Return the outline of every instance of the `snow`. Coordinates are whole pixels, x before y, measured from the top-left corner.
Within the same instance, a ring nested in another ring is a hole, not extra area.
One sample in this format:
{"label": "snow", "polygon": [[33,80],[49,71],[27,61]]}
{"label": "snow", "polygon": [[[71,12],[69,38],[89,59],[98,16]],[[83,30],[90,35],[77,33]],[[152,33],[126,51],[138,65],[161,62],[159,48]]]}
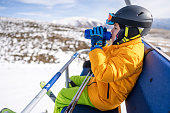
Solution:
{"label": "snow", "polygon": [[161,36],[157,35],[155,36],[149,35],[145,37],[145,39],[146,41],[151,43],[157,47],[158,47],[162,50],[161,51],[169,53],[170,51],[170,40],[169,42],[170,39],[169,38],[165,38]]}
{"label": "snow", "polygon": [[[46,83],[54,76],[69,59],[68,58],[66,54],[63,58],[62,56],[63,61],[59,64],[19,64],[15,63],[15,64],[0,63],[0,79],[1,77],[0,84],[0,91],[1,89],[0,98],[0,109],[5,108],[9,108],[17,112],[17,113],[22,111],[25,107],[38,93],[41,89],[39,84],[41,81],[45,81]],[[46,111],[47,109],[48,113],[52,113],[54,108],[54,104],[49,98],[46,94],[31,112],[32,113],[41,113]],[[63,73],[51,89],[54,93],[56,96],[61,89],[61,88],[65,87],[65,73]],[[82,67],[82,62],[78,62],[74,61],[73,62],[69,67],[70,72],[70,76],[73,75],[78,75],[81,73]]]}
{"label": "snow", "polygon": [[[1,89],[0,98],[0,109],[5,108],[9,108],[17,112],[21,112],[32,99],[38,94],[41,89],[39,83],[42,81],[48,82],[62,67],[71,57],[74,53],[74,51],[63,51],[59,48],[66,46],[61,36],[61,42],[57,41],[59,40],[50,41],[46,38],[57,35],[62,34],[69,39],[69,35],[76,40],[83,34],[80,28],[79,31],[73,31],[72,28],[67,27],[63,26],[52,25],[48,23],[37,22],[29,20],[25,20],[8,18],[2,18],[1,16],[0,21],[0,74],[0,91]],[[31,113],[40,113],[48,111],[50,113],[52,113],[54,108],[54,104],[46,94],[42,99],[32,111]],[[70,72],[70,76],[73,75],[78,75],[81,73],[83,61],[79,59],[75,59],[69,67]],[[54,85],[51,89],[56,96],[61,89],[61,88],[65,87],[65,77],[64,72],[62,75]],[[41,56],[39,55],[44,55],[44,57],[49,58],[48,56],[53,56],[57,60],[54,62],[49,62],[45,64],[41,61],[37,60],[36,56]],[[85,40],[82,36],[80,40]],[[68,45],[72,48],[73,48],[73,45]],[[86,56],[82,53],[83,57]],[[72,43],[68,41],[67,43]],[[54,29],[58,29],[57,31]]]}
{"label": "snow", "polygon": [[[0,74],[1,72],[0,79],[1,77],[0,84],[0,91],[1,89],[0,98],[0,109],[5,108],[9,108],[14,111],[18,113],[22,111],[34,97],[38,94],[41,89],[39,84],[41,81],[45,81],[46,83],[54,76],[69,59],[66,54],[62,54],[62,60],[65,61],[58,64],[19,64],[15,63],[15,64],[0,63]],[[46,94],[34,108],[31,112],[32,113],[44,113],[48,110],[48,113],[52,113],[54,108],[54,104],[52,100],[51,100]],[[82,67],[83,62],[74,61],[70,64],[69,69],[69,75],[71,76],[78,75],[81,73]],[[58,92],[64,87],[65,87],[65,73],[63,73],[51,89],[56,96],[57,96]],[[123,102],[121,106],[122,112],[122,113],[126,113],[125,102]]]}

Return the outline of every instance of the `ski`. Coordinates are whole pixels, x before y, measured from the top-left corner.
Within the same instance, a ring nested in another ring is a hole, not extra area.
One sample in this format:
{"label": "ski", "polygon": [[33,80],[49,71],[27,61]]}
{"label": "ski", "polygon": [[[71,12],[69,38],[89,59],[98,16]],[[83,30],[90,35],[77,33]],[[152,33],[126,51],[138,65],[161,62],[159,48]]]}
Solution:
{"label": "ski", "polygon": [[[56,97],[51,90],[47,90],[49,91],[46,93],[51,99],[55,104]],[[47,84],[43,81],[40,82],[40,87],[42,88]]]}
{"label": "ski", "polygon": [[13,111],[8,108],[3,108],[0,112],[1,113],[17,113]]}

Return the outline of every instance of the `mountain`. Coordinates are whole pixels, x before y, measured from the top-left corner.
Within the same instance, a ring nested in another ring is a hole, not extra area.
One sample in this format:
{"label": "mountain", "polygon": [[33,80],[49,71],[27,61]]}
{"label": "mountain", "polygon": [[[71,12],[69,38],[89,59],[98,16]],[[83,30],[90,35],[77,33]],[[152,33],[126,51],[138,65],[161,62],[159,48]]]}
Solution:
{"label": "mountain", "polygon": [[[112,26],[106,25],[104,21],[102,21],[94,19],[82,17],[71,17],[69,18],[65,18],[60,20],[54,21],[53,22],[53,23],[61,25],[65,25],[78,27],[82,27],[91,28],[95,26],[101,26],[99,25],[105,26],[110,29],[112,28]],[[152,28],[154,28],[165,29],[170,30],[170,18],[160,19],[155,18],[153,21]]]}
{"label": "mountain", "polygon": [[108,28],[112,28],[111,27],[105,24],[105,22],[95,19],[83,17],[71,17],[69,18],[65,18],[60,20],[54,21],[53,22],[54,24],[63,25],[72,26],[77,27],[92,28],[95,26],[104,26]]}
{"label": "mountain", "polygon": [[155,19],[154,18],[152,27],[154,28],[165,29],[170,30],[170,18],[166,18],[164,19]]}
{"label": "mountain", "polygon": [[53,22],[53,23],[61,25],[75,26],[78,27],[86,27],[86,28],[90,27],[90,28],[94,26],[104,25],[104,22],[103,22],[99,20],[89,18],[81,17],[72,17],[68,18],[65,18],[60,20],[54,21]]}

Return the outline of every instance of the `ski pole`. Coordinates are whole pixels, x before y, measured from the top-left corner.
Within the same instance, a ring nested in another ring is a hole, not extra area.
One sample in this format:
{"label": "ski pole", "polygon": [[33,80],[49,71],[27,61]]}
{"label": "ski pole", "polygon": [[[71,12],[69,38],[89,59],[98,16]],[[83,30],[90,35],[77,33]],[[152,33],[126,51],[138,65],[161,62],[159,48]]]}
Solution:
{"label": "ski pole", "polygon": [[69,65],[80,53],[84,52],[88,52],[91,50],[87,49],[82,49],[84,50],[80,50],[75,53],[71,58],[59,71],[59,72],[56,73],[52,78],[43,88],[34,98],[24,109],[21,113],[30,113],[30,112],[41,99],[48,91],[52,86],[58,79],[65,70]]}
{"label": "ski pole", "polygon": [[[64,113],[67,113],[71,110],[69,109],[73,109],[72,106],[73,108],[73,104],[75,106],[77,103],[85,87],[89,81],[90,79],[93,75],[93,74],[90,75],[91,72],[89,72],[81,85],[73,98],[69,105],[66,109]],[[88,79],[88,77],[89,77],[89,78]],[[76,103],[75,104],[75,102],[76,102]]]}
{"label": "ski pole", "polygon": [[72,106],[69,111],[68,113],[72,113],[75,107],[76,106],[79,99],[87,84],[93,75],[94,74],[91,74],[86,82],[83,86],[83,87],[79,93],[76,99],[72,105]]}
{"label": "ski pole", "polygon": [[76,93],[69,105],[66,109],[64,113],[67,113],[69,109],[70,109],[76,98],[81,89],[84,84],[90,73],[91,72],[89,72],[84,80]]}

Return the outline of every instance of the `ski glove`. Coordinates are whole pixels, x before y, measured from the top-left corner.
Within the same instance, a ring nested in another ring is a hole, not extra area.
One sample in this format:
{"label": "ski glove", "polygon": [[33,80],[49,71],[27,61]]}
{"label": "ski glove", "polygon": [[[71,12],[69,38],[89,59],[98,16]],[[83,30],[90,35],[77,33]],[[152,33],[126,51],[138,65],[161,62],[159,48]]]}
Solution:
{"label": "ski glove", "polygon": [[104,27],[104,28],[101,26],[96,26],[98,27],[93,27],[93,31],[92,29],[90,30],[91,40],[91,45],[92,45],[90,49],[92,51],[94,49],[98,48],[102,49],[102,47],[106,45],[106,40],[103,39],[103,33],[106,32],[107,32],[107,28]]}

